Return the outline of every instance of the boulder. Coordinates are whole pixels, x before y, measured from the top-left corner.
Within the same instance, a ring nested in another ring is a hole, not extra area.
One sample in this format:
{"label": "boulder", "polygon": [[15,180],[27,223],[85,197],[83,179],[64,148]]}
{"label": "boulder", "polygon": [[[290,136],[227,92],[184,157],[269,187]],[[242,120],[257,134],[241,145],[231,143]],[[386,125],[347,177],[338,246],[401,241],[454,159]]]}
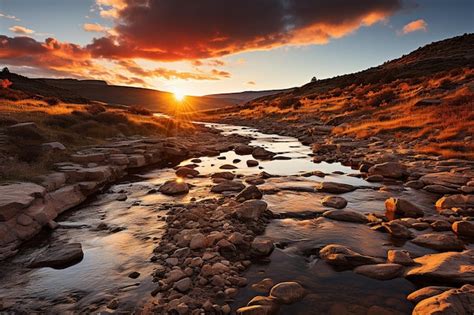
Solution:
{"label": "boulder", "polygon": [[46,192],[45,188],[39,185],[32,183],[20,182],[15,183],[5,184],[0,185],[0,221],[6,221],[18,214],[21,210],[26,208],[31,205],[35,198],[40,198],[44,196]]}
{"label": "boulder", "polygon": [[444,286],[428,286],[415,291],[408,295],[407,298],[410,302],[417,304],[419,302],[423,300],[440,294],[448,290],[453,289],[452,287]]}
{"label": "boulder", "polygon": [[235,147],[234,152],[238,155],[249,155],[253,153],[254,149],[254,147],[247,145],[239,145]]}
{"label": "boulder", "polygon": [[183,181],[174,180],[170,180],[161,185],[158,191],[162,193],[162,194],[169,195],[176,195],[187,194],[189,191],[189,185]]}
{"label": "boulder", "polygon": [[332,265],[347,268],[351,268],[363,265],[374,264],[380,263],[381,261],[374,257],[362,255],[344,246],[335,244],[331,244],[324,247],[319,253],[320,258]]}
{"label": "boulder", "polygon": [[391,221],[386,223],[382,223],[383,228],[389,233],[392,237],[402,239],[409,239],[413,237],[413,235],[411,231],[405,226],[395,221]]}
{"label": "boulder", "polygon": [[435,173],[426,174],[418,179],[423,182],[425,186],[433,185],[437,185],[455,189],[459,188],[469,182],[470,178],[461,174],[459,174],[448,172],[439,172]]}
{"label": "boulder", "polygon": [[42,150],[47,152],[54,151],[62,151],[66,150],[66,148],[62,143],[58,142],[51,142],[47,143],[43,143],[41,146],[42,146]]}
{"label": "boulder", "polygon": [[177,169],[175,173],[177,177],[191,177],[191,178],[195,177],[199,175],[199,171],[196,170],[188,167],[181,167]]}
{"label": "boulder", "polygon": [[236,169],[239,168],[234,165],[229,164],[225,164],[221,166],[218,168],[228,170]]}
{"label": "boulder", "polygon": [[440,251],[462,251],[465,247],[462,241],[461,241],[452,235],[437,233],[429,233],[427,234],[423,234],[418,236],[412,240],[413,243],[421,246],[433,249]]}
{"label": "boulder", "polygon": [[73,265],[79,262],[83,259],[83,255],[82,247],[80,243],[69,243],[67,244],[56,244],[49,247],[39,254],[32,259],[28,265],[29,268],[34,268],[49,267],[57,269],[62,269]]}
{"label": "boulder", "polygon": [[267,203],[261,200],[248,200],[239,205],[236,206],[233,211],[233,214],[237,217],[244,220],[257,220],[263,213],[267,208]]}
{"label": "boulder", "polygon": [[402,265],[406,266],[410,266],[415,264],[413,259],[410,256],[409,252],[405,250],[389,250],[387,254],[387,262],[389,263],[393,263]]}
{"label": "boulder", "polygon": [[252,290],[259,292],[266,293],[268,293],[274,285],[274,283],[272,279],[270,278],[264,278],[264,279],[256,283],[251,285]]}
{"label": "boulder", "polygon": [[409,270],[406,274],[406,277],[410,280],[419,280],[424,283],[431,282],[458,285],[467,283],[474,284],[474,250],[467,250],[462,252],[449,252],[425,255],[414,259],[414,260],[418,265]]}
{"label": "boulder", "polygon": [[461,208],[474,208],[474,195],[466,195],[458,194],[456,195],[452,195],[443,197],[439,199],[436,203],[436,207],[439,209]]}
{"label": "boulder", "polygon": [[273,251],[274,249],[274,245],[272,241],[270,240],[255,239],[251,244],[251,250],[250,252],[252,256],[257,257],[266,257],[270,255]]}
{"label": "boulder", "polygon": [[270,292],[270,297],[276,298],[280,303],[286,304],[290,304],[294,303],[303,299],[306,293],[306,291],[299,283],[295,282],[283,282],[279,283],[273,287]]}
{"label": "boulder", "polygon": [[459,236],[469,238],[474,238],[474,222],[472,221],[457,221],[452,224],[452,230]]}
{"label": "boulder", "polygon": [[233,180],[235,178],[235,174],[234,174],[230,172],[218,172],[211,175],[211,178],[216,179],[220,179]]}
{"label": "boulder", "polygon": [[174,283],[173,288],[182,293],[186,292],[190,290],[192,286],[192,282],[190,278],[188,277],[186,277]]}
{"label": "boulder", "polygon": [[255,160],[247,160],[246,163],[248,167],[255,167],[259,165],[259,162]]}
{"label": "boulder", "polygon": [[421,301],[415,307],[412,313],[414,315],[429,315],[433,314],[440,315],[444,314],[448,315],[455,314],[474,314],[474,285],[465,285],[458,289],[451,289],[444,292]]}
{"label": "boulder", "polygon": [[367,217],[363,214],[356,211],[346,210],[331,210],[323,213],[323,216],[330,219],[340,221],[342,221],[360,223],[367,223],[368,221]]}
{"label": "boulder", "polygon": [[363,265],[355,268],[354,271],[356,273],[371,278],[379,280],[388,280],[393,279],[401,275],[404,266],[398,264],[392,263],[385,263],[383,264]]}
{"label": "boulder", "polygon": [[404,199],[398,198],[390,198],[385,201],[386,215],[390,219],[400,218],[407,217],[416,218],[424,216],[424,213],[422,209],[408,201]]}
{"label": "boulder", "polygon": [[[266,314],[278,314],[279,309],[280,305],[277,299],[273,297],[269,296],[256,296],[246,305],[249,306],[262,306],[266,308]],[[270,287],[269,290],[271,289]]]}
{"label": "boulder", "polygon": [[332,182],[323,182],[316,186],[317,191],[322,192],[326,192],[330,193],[339,194],[350,192],[355,190],[357,188],[349,184],[340,183]]}
{"label": "boulder", "polygon": [[260,160],[271,160],[275,155],[276,154],[265,149],[260,147],[257,147],[252,151],[252,155],[255,159]]}
{"label": "boulder", "polygon": [[44,136],[41,131],[38,127],[34,122],[23,122],[25,123],[20,123],[9,126],[6,128],[6,132],[9,136],[21,138],[29,140],[43,140]]}
{"label": "boulder", "polygon": [[459,192],[457,189],[451,188],[445,186],[439,185],[428,185],[423,187],[424,190],[430,192],[437,194],[443,195],[446,194],[455,194]]}
{"label": "boulder", "polygon": [[218,193],[229,192],[231,191],[238,192],[242,191],[245,187],[243,183],[235,181],[230,180],[226,180],[214,186],[211,188],[211,192]]}
{"label": "boulder", "polygon": [[236,197],[236,200],[239,201],[243,201],[253,199],[260,199],[264,196],[263,195],[259,188],[258,189],[255,185],[251,185],[242,190]]}
{"label": "boulder", "polygon": [[347,200],[342,197],[336,196],[326,196],[322,201],[322,205],[328,207],[339,209],[345,208],[347,205]]}
{"label": "boulder", "polygon": [[270,307],[263,305],[253,305],[251,306],[247,306],[237,309],[236,314],[239,315],[274,315],[278,312],[274,310]]}
{"label": "boulder", "polygon": [[398,162],[384,162],[386,163],[377,164],[373,166],[369,169],[369,175],[381,175],[381,176],[390,178],[399,179],[406,177],[408,174],[406,167]]}

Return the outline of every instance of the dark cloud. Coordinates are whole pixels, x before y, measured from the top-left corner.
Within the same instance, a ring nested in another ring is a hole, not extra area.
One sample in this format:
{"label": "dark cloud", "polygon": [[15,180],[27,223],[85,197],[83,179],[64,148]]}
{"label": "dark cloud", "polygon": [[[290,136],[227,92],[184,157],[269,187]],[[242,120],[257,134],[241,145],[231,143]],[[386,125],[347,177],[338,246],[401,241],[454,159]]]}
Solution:
{"label": "dark cloud", "polygon": [[399,0],[335,0],[331,1],[311,0],[203,0],[196,1],[181,0],[126,0],[126,5],[118,13],[116,31],[117,35],[96,39],[88,47],[94,56],[101,57],[128,58],[137,57],[158,60],[177,60],[211,58],[247,50],[268,49],[284,45],[299,45],[325,43],[332,38],[337,38],[350,33],[364,25],[370,25],[386,18],[402,7]]}

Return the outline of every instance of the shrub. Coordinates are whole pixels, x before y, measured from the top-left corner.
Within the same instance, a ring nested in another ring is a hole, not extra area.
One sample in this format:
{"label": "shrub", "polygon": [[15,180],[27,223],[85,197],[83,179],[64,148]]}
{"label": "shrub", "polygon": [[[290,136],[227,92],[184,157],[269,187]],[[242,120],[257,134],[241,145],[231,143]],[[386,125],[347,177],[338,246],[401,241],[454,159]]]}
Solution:
{"label": "shrub", "polygon": [[0,87],[4,89],[8,89],[13,83],[8,79],[3,79],[1,80],[0,81]]}
{"label": "shrub", "polygon": [[104,106],[94,103],[96,104],[92,104],[86,107],[87,112],[91,114],[92,115],[96,115],[100,113],[106,112],[106,108]]}
{"label": "shrub", "polygon": [[94,120],[107,124],[113,124],[128,123],[128,118],[124,115],[119,113],[113,112],[103,112],[93,117]]}
{"label": "shrub", "polygon": [[49,98],[45,98],[44,100],[47,104],[51,106],[55,106],[59,104],[60,102],[61,101],[57,98],[53,97],[47,97]]}
{"label": "shrub", "polygon": [[293,108],[297,108],[301,107],[301,103],[298,98],[294,97],[287,97],[282,99],[281,99],[278,105],[278,108],[283,109],[285,109],[293,107]]}

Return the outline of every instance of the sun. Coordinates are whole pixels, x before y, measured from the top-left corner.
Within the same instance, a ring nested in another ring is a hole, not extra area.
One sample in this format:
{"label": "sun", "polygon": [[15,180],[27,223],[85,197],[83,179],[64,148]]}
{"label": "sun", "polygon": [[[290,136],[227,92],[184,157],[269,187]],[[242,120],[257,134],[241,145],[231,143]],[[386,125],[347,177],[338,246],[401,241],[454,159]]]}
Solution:
{"label": "sun", "polygon": [[173,95],[174,93],[174,98],[178,101],[180,102],[184,100],[185,98],[185,96],[183,92],[178,90],[174,90]]}

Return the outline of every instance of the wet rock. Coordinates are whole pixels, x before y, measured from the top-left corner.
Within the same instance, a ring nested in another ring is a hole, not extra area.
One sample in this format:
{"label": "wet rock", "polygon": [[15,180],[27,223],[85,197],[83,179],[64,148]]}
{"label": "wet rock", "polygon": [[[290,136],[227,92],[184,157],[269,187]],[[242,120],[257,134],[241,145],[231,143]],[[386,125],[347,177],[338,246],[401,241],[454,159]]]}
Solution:
{"label": "wet rock", "polygon": [[263,195],[259,188],[254,185],[251,185],[242,190],[236,197],[236,200],[239,201],[243,201],[253,199],[260,199],[264,196]]}
{"label": "wet rock", "polygon": [[316,186],[317,191],[338,194],[350,192],[355,190],[357,188],[353,186],[348,184],[332,182],[323,182]]}
{"label": "wet rock", "polygon": [[378,259],[373,257],[362,255],[342,245],[331,244],[324,247],[319,253],[320,258],[327,262],[329,264],[333,265],[347,268],[351,268],[363,265],[376,264],[382,262]]}
{"label": "wet rock", "polygon": [[386,215],[389,219],[400,218],[407,217],[416,218],[424,216],[423,210],[418,207],[410,202],[404,199],[398,198],[390,198],[385,201]]}
{"label": "wet rock", "polygon": [[466,184],[470,178],[462,175],[449,172],[439,172],[435,173],[426,174],[418,179],[426,185],[437,185],[455,189],[461,186]]}
{"label": "wet rock", "polygon": [[425,185],[422,181],[418,180],[413,180],[405,183],[405,186],[408,187],[415,189],[422,189]]}
{"label": "wet rock", "polygon": [[165,282],[170,284],[173,283],[174,283],[186,277],[185,273],[180,269],[174,269],[170,271],[165,275]]}
{"label": "wet rock", "polygon": [[462,241],[451,235],[446,234],[434,233],[430,233],[428,234],[423,234],[418,236],[411,241],[420,246],[426,247],[440,251],[462,251],[465,247]]}
{"label": "wet rock", "polygon": [[208,241],[206,237],[201,233],[196,233],[191,239],[190,243],[189,248],[194,250],[198,249],[202,249],[207,247],[209,242]]}
{"label": "wet rock", "polygon": [[82,247],[80,243],[69,243],[67,244],[56,244],[49,247],[31,260],[31,261],[28,265],[29,268],[34,268],[49,267],[57,269],[65,268],[73,265],[79,262],[83,259],[83,255]]}
{"label": "wet rock", "polygon": [[397,162],[384,162],[386,163],[377,164],[373,166],[369,169],[369,175],[381,175],[381,176],[390,178],[399,179],[406,177],[408,174],[405,166]]}
{"label": "wet rock", "polygon": [[452,289],[421,301],[415,307],[412,313],[414,315],[447,314],[445,315],[458,314],[472,314],[474,311],[474,285],[465,285],[459,289]]}
{"label": "wet rock", "polygon": [[382,182],[384,181],[384,177],[381,175],[371,175],[366,178],[366,180],[369,182]]}
{"label": "wet rock", "polygon": [[199,171],[196,170],[191,168],[185,167],[181,167],[177,169],[175,173],[177,177],[191,177],[191,178],[195,177],[199,175]]}
{"label": "wet rock", "polygon": [[43,143],[41,146],[43,151],[51,152],[52,151],[62,151],[66,150],[66,148],[62,143],[58,142],[50,142],[48,143]]}
{"label": "wet rock", "polygon": [[409,270],[406,274],[406,277],[410,280],[419,280],[425,283],[430,282],[459,285],[467,283],[474,284],[474,250],[468,250],[461,252],[449,252],[426,255],[413,259],[418,265]]}
{"label": "wet rock", "polygon": [[211,178],[212,177],[214,179],[221,178],[219,179],[233,180],[235,178],[235,174],[234,174],[230,172],[219,172],[212,174]]}
{"label": "wet rock", "polygon": [[409,252],[405,250],[389,250],[387,254],[387,262],[390,263],[398,264],[406,266],[409,266],[414,265],[414,261],[410,256]]}
{"label": "wet rock", "polygon": [[474,238],[474,222],[470,221],[457,221],[452,224],[452,230],[459,236],[469,238]]}
{"label": "wet rock", "polygon": [[275,315],[276,313],[269,307],[262,305],[251,305],[253,306],[249,306],[243,307],[238,309],[236,313],[238,315]]}
{"label": "wet rock", "polygon": [[438,220],[434,221],[430,224],[431,226],[434,231],[450,231],[451,229],[451,223],[447,221],[441,220]]}
{"label": "wet rock", "polygon": [[342,221],[360,223],[367,223],[368,221],[367,217],[364,215],[358,212],[349,210],[331,210],[323,213],[323,216],[330,219],[340,221]]}
{"label": "wet rock", "polygon": [[234,152],[238,155],[250,155],[254,151],[254,147],[247,145],[238,145],[234,150]]}
{"label": "wet rock", "polygon": [[180,181],[182,182],[175,180],[170,180],[166,182],[161,186],[160,186],[159,190],[162,194],[169,195],[176,195],[187,194],[189,191],[189,186],[187,183]]}
{"label": "wet rock", "polygon": [[248,167],[255,167],[259,165],[259,162],[255,160],[247,160],[246,163]]}
{"label": "wet rock", "polygon": [[[269,296],[255,296],[247,305],[247,306],[251,306],[258,305],[267,308],[267,312],[270,312],[267,314],[278,314],[278,313],[280,306],[276,298]],[[269,290],[271,289],[270,287]]]}
{"label": "wet rock", "polygon": [[452,287],[444,286],[427,286],[429,287],[425,287],[413,292],[407,296],[407,300],[411,302],[416,304],[421,301],[428,298],[438,295],[448,290],[452,289]]}
{"label": "wet rock", "polygon": [[382,225],[388,233],[390,233],[392,237],[402,239],[409,239],[413,237],[413,234],[408,228],[401,224],[396,222],[397,221],[391,221],[386,223],[382,223]]}
{"label": "wet rock", "polygon": [[135,271],[133,272],[132,272],[127,276],[132,279],[137,279],[140,275],[140,273]]}
{"label": "wet rock", "polygon": [[39,185],[31,183],[13,183],[9,184],[0,185],[0,221],[6,221],[13,217],[20,211],[25,208],[31,205],[35,198],[42,197],[46,193],[46,189]]}
{"label": "wet rock", "polygon": [[474,195],[464,195],[458,194],[456,195],[446,196],[439,199],[436,203],[436,207],[439,209],[461,208],[474,208]]}
{"label": "wet rock", "polygon": [[275,155],[276,154],[265,149],[260,147],[257,147],[253,150],[252,155],[255,159],[262,160],[268,160],[272,159]]}
{"label": "wet rock", "polygon": [[423,189],[429,192],[442,195],[447,194],[454,194],[458,193],[458,190],[453,188],[445,187],[447,186],[437,185],[428,185],[423,188]]}
{"label": "wet rock", "polygon": [[284,304],[291,304],[299,301],[303,299],[306,293],[306,291],[299,283],[295,282],[283,282],[279,283],[272,288],[270,292],[270,297],[276,298],[280,302]]}
{"label": "wet rock", "polygon": [[227,180],[215,185],[211,188],[211,192],[218,193],[222,193],[228,191],[234,191],[238,192],[242,191],[245,187],[243,183],[235,181]]}
{"label": "wet rock", "polygon": [[266,278],[254,284],[252,284],[251,288],[255,291],[264,293],[268,293],[270,290],[274,285],[274,283],[272,279],[270,278]]}
{"label": "wet rock", "polygon": [[233,165],[229,164],[225,164],[221,166],[220,165],[220,169],[224,169],[228,170],[237,169],[237,167]]}
{"label": "wet rock", "polygon": [[272,241],[270,240],[255,239],[251,244],[251,255],[255,257],[266,257],[270,255],[274,249],[274,245]]}
{"label": "wet rock", "polygon": [[357,267],[354,270],[355,273],[363,275],[374,279],[381,280],[389,280],[400,276],[403,269],[402,265],[391,263],[384,263],[386,264],[381,264],[365,265]]}
{"label": "wet rock", "polygon": [[328,207],[339,209],[345,208],[347,205],[347,200],[341,197],[337,196],[326,196],[322,201],[322,205]]}
{"label": "wet rock", "polygon": [[235,207],[233,213],[239,218],[246,220],[257,220],[263,213],[267,208],[267,203],[261,200],[248,200],[239,205]]}

